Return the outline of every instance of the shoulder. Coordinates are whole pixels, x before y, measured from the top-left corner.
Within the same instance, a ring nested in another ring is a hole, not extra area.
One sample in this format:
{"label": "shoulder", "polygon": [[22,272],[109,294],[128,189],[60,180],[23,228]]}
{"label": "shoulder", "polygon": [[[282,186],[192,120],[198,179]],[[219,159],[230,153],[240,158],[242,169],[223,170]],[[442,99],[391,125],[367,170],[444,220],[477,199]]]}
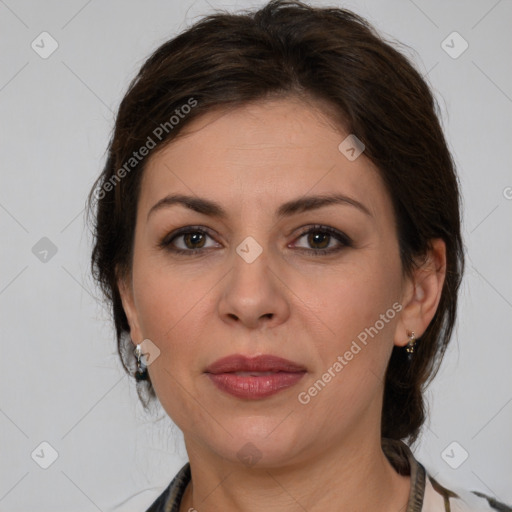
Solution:
{"label": "shoulder", "polygon": [[492,497],[480,492],[453,488],[449,489],[445,487],[432,477],[427,475],[425,483],[425,489],[422,509],[421,512],[439,512],[443,511],[458,512],[512,512],[512,507],[498,501]]}

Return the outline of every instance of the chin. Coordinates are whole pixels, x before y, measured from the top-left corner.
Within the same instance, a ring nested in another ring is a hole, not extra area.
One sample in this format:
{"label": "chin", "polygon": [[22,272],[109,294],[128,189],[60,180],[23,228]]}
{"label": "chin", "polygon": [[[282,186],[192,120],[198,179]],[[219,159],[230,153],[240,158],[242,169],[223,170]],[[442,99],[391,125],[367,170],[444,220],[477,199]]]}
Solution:
{"label": "chin", "polygon": [[[222,439],[210,440],[211,450],[230,462],[260,469],[281,467],[288,464],[295,459],[300,451],[301,442],[290,429],[291,425],[280,425],[281,418],[277,421],[273,418],[259,418],[249,417],[240,422],[231,422],[225,425],[227,430],[233,434],[233,437],[224,432]],[[298,425],[297,430],[304,431]]]}

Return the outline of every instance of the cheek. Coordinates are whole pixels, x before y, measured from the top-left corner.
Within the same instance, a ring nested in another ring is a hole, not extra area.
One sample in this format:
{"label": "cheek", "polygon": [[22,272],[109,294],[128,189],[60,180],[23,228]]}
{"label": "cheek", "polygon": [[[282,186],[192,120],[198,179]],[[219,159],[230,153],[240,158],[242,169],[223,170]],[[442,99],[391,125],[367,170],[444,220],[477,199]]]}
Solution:
{"label": "cheek", "polygon": [[[204,349],[205,338],[212,305],[207,292],[212,289],[213,284],[209,283],[208,279],[193,279],[178,270],[164,270],[155,266],[146,265],[137,275],[134,265],[134,285],[137,292],[137,307],[143,335],[157,345],[160,351],[159,357],[149,366],[149,372],[152,384],[160,402],[167,413],[180,428],[186,428],[191,418],[201,416],[202,410],[190,396],[196,396],[195,387],[195,379],[200,371]],[[197,421],[209,422],[207,417],[202,417]]]}
{"label": "cheek", "polygon": [[209,272],[186,269],[186,265],[171,267],[165,263],[144,261],[140,258],[139,262],[134,261],[133,278],[139,320],[143,336],[150,339],[160,349],[160,355],[149,368],[152,383],[162,403],[171,400],[173,410],[189,406],[179,390],[186,394],[185,389],[194,392],[194,380],[207,364],[208,351],[205,349],[213,343],[207,338],[212,336],[212,321],[215,310],[214,299],[223,273],[216,274]]}
{"label": "cheek", "polygon": [[305,407],[317,410],[319,415],[327,413],[326,422],[339,425],[346,421],[351,421],[347,416],[347,411],[351,410],[354,418],[363,413],[364,408],[374,400],[379,400],[388,361],[392,351],[395,326],[401,306],[399,302],[400,296],[401,268],[396,259],[379,257],[376,253],[369,252],[360,257],[358,261],[329,274],[319,274],[309,282],[295,283],[294,290],[308,306],[306,324],[316,326],[310,333],[317,361],[315,374],[298,390],[303,392],[301,404],[310,401]]}
{"label": "cheek", "polygon": [[[298,408],[319,423],[326,434],[326,439],[350,428],[364,417],[370,409],[375,410],[380,403],[385,373],[393,345],[393,338],[399,304],[398,288],[395,282],[389,279],[390,274],[383,273],[378,270],[370,271],[369,265],[363,265],[360,272],[347,273],[337,279],[333,278],[317,281],[316,286],[324,285],[322,289],[326,291],[321,301],[317,294],[309,290],[311,301],[304,295],[306,303],[316,305],[308,312],[309,321],[318,327],[310,334],[316,360],[315,372],[297,391]],[[306,294],[305,286],[300,293]]]}
{"label": "cheek", "polygon": [[392,328],[396,320],[401,288],[401,273],[400,264],[394,259],[379,258],[377,253],[369,253],[360,255],[358,260],[332,271],[320,273],[306,279],[296,280],[292,287],[294,291],[308,307],[310,323],[325,334],[318,338],[321,347],[327,349],[334,346],[338,351],[362,334],[363,340],[365,331],[377,325],[380,338],[391,338]]}
{"label": "cheek", "polygon": [[186,265],[178,266],[172,266],[168,264],[161,258],[151,258],[142,254],[139,259],[134,261],[133,272],[133,279],[136,301],[136,308],[139,315],[141,328],[145,336],[163,342],[170,338],[180,338],[179,333],[193,328],[197,325],[193,319],[202,308],[202,302],[208,299],[208,291],[214,287],[214,280],[211,272],[193,273],[187,269]]}

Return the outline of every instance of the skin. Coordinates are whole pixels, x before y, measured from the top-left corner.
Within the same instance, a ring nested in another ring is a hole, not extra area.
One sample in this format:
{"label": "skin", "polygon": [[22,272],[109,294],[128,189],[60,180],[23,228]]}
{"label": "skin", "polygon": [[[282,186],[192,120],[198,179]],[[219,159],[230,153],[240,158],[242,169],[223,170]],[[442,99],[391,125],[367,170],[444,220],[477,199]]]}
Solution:
{"label": "skin", "polygon": [[[230,111],[211,112],[193,121],[182,135],[163,150],[151,156],[142,181],[138,206],[132,272],[118,281],[134,344],[149,338],[161,351],[147,369],[163,408],[183,432],[193,477],[179,510],[218,511],[316,511],[405,510],[410,490],[410,477],[398,475],[380,449],[380,421],[385,370],[394,345],[406,346],[410,330],[420,337],[434,316],[441,295],[446,261],[444,243],[437,239],[424,265],[408,277],[402,271],[391,201],[376,167],[363,155],[350,162],[337,148],[348,134],[328,119],[324,106],[290,97],[256,102]],[[218,390],[203,371],[215,360],[233,353],[277,355],[305,365],[307,373],[297,385],[262,400],[238,399]],[[296,399],[326,372],[365,328],[372,326],[396,301],[403,307],[307,405]],[[283,202],[302,197],[335,192],[354,198],[368,208],[368,214],[349,204],[335,204],[277,219],[275,212]],[[176,204],[147,213],[160,200],[172,192],[216,200],[226,211],[226,219],[213,217]],[[177,237],[166,249],[157,245],[172,232],[184,226],[201,226],[210,232],[202,238]],[[237,254],[236,247],[249,235],[262,247],[262,253],[250,264]],[[354,240],[351,248],[320,230],[305,236],[300,230],[317,224],[334,228]],[[253,467],[242,462],[236,454],[250,441],[262,456]],[[306,249],[342,248],[325,256],[307,254]],[[203,252],[189,256],[171,253],[172,246],[193,252],[203,247]]]}

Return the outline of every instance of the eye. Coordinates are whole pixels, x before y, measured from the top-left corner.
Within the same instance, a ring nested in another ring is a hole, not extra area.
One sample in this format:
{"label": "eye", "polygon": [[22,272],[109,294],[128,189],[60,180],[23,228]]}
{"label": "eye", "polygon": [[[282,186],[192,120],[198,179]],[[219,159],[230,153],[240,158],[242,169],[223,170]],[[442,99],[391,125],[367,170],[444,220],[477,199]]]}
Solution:
{"label": "eye", "polygon": [[214,246],[206,246],[206,242],[207,238],[211,238],[208,232],[203,228],[192,226],[188,226],[175,231],[167,236],[158,244],[160,247],[178,254],[190,254],[197,253]]}
{"label": "eye", "polygon": [[[310,248],[299,247],[295,241],[292,246],[297,247],[309,254],[316,255],[327,255],[333,253],[338,252],[347,247],[353,247],[353,241],[345,234],[331,227],[319,225],[312,226],[304,229],[296,240],[305,239]],[[177,254],[181,254],[190,256],[201,253],[213,247],[219,247],[220,244],[214,243],[209,246],[207,245],[207,240],[212,237],[206,229],[198,226],[187,226],[171,233],[161,240],[158,245],[159,247]]]}
{"label": "eye", "polygon": [[[318,255],[324,255],[338,252],[346,247],[353,247],[353,241],[345,234],[333,228],[327,226],[317,225],[305,229],[300,235],[298,240],[305,238],[307,244],[313,249],[307,248],[303,249],[309,254]],[[295,242],[293,246],[297,246]]]}

